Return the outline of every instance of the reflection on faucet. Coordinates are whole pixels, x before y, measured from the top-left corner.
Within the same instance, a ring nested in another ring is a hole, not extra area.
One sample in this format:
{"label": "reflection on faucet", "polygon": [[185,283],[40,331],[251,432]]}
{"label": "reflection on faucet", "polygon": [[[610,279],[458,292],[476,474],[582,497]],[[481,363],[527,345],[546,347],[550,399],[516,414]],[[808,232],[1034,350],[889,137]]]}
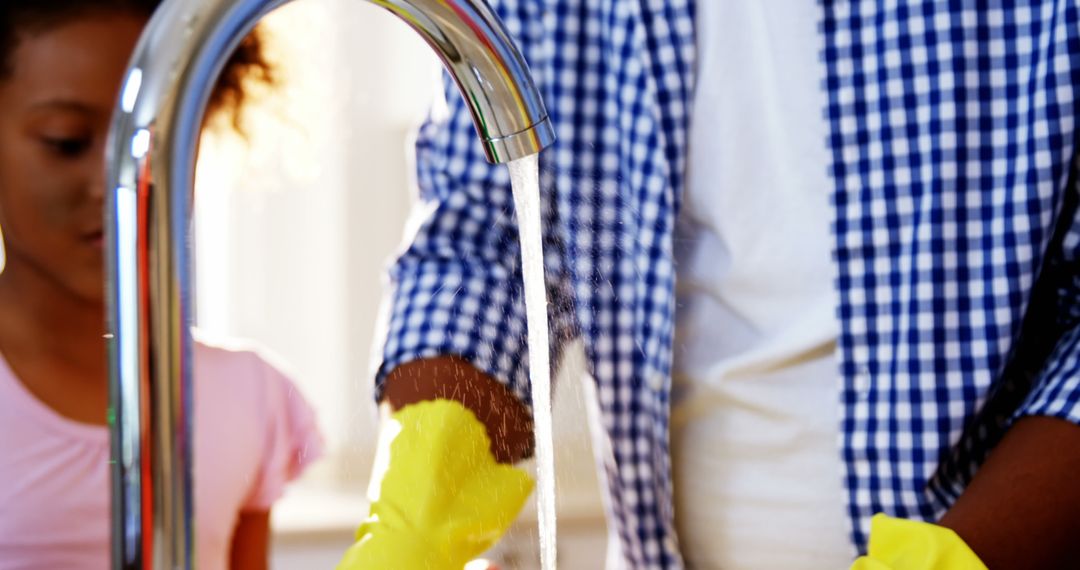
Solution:
{"label": "reflection on faucet", "polygon": [[[207,100],[219,72],[231,52],[262,16],[288,0],[169,0],[160,8],[141,39],[122,89],[109,143],[105,217],[109,315],[108,321],[113,443],[113,569],[118,570],[192,568],[191,419],[191,373],[189,238],[190,199],[196,144]],[[554,133],[524,61],[491,9],[481,0],[369,0],[405,20],[437,52],[469,104],[486,155],[491,162],[506,162],[539,152],[554,141]]]}

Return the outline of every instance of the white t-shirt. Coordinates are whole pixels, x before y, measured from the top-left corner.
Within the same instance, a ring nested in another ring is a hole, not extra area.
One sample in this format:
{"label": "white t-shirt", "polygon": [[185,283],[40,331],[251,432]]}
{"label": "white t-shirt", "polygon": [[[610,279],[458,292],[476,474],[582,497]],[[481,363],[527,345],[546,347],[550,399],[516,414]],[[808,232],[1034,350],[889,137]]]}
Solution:
{"label": "white t-shirt", "polygon": [[856,554],[849,542],[839,445],[839,373],[834,354],[838,326],[831,259],[829,154],[818,27],[821,10],[816,2],[771,0],[706,0],[698,2],[699,67],[690,143],[689,175],[677,242],[678,299],[672,439],[676,518],[681,547],[691,568],[782,570],[846,568]]}
{"label": "white t-shirt", "polygon": [[[321,454],[322,444],[312,411],[288,379],[252,350],[232,350],[196,342],[194,352],[194,490],[198,569],[226,570],[233,531],[241,513],[268,511],[288,483]],[[79,423],[61,416],[27,391],[0,357],[0,570],[104,570],[109,567],[110,533],[109,433],[105,427]]]}

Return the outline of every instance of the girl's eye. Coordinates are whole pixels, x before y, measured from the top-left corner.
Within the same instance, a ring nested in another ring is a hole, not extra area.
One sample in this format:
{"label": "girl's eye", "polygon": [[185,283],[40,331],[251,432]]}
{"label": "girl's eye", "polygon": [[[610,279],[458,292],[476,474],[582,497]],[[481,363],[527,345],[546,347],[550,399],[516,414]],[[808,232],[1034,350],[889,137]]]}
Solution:
{"label": "girl's eye", "polygon": [[80,156],[89,148],[91,143],[90,139],[86,137],[66,138],[54,138],[46,137],[42,139],[45,145],[53,152],[62,157],[69,158],[75,158]]}

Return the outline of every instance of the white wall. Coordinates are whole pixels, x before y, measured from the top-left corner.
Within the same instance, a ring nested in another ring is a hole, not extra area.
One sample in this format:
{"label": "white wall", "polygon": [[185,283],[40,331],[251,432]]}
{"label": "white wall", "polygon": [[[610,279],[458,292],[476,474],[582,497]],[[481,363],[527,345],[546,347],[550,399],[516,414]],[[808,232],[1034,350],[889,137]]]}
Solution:
{"label": "white wall", "polygon": [[396,19],[364,1],[299,0],[271,15],[266,22],[274,39],[271,54],[281,61],[282,91],[263,98],[249,118],[247,143],[225,135],[209,136],[200,158],[196,209],[199,325],[215,332],[257,339],[289,361],[303,392],[319,410],[321,423],[335,457],[346,453],[361,458],[367,454],[373,428],[366,380],[384,263],[398,246],[410,198],[407,182],[406,135],[425,110],[438,64],[421,41]]}

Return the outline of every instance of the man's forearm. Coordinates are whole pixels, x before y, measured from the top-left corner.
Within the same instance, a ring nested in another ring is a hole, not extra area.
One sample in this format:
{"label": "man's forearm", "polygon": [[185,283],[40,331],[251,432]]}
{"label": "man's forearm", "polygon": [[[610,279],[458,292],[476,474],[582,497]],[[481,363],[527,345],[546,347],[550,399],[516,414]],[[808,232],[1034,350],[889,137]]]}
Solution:
{"label": "man's forearm", "polygon": [[1059,568],[1075,567],[1080,559],[1080,427],[1058,419],[1039,417],[1030,417],[1021,420],[1010,430],[957,502],[939,523],[957,532],[990,569]]}
{"label": "man's forearm", "polygon": [[396,410],[413,403],[438,399],[445,399],[457,401],[473,412],[485,426],[492,443],[492,451],[497,461],[504,463],[513,463],[531,455],[533,449],[532,420],[527,408],[503,385],[460,358],[448,355],[410,362],[397,367],[387,377],[382,401]]}

